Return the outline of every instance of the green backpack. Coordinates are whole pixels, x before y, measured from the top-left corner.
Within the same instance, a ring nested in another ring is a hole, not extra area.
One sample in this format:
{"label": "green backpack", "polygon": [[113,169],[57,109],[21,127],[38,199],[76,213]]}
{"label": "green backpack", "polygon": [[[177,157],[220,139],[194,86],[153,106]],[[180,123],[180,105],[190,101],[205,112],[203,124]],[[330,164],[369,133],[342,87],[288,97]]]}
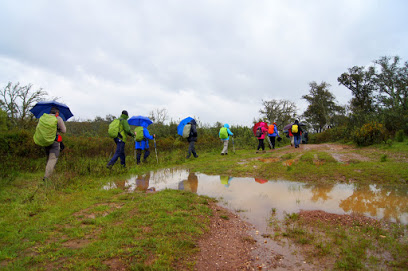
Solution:
{"label": "green backpack", "polygon": [[45,147],[49,146],[53,144],[56,138],[57,128],[57,123],[58,121],[56,116],[44,113],[40,118],[38,123],[36,129],[35,133],[33,137],[35,143],[40,146]]}
{"label": "green backpack", "polygon": [[228,131],[226,127],[222,127],[220,130],[219,134],[219,138],[222,139],[227,139],[228,137]]}
{"label": "green backpack", "polygon": [[114,119],[109,125],[108,131],[109,137],[113,138],[117,138],[120,132],[120,122],[122,119],[118,118],[120,119]]}
{"label": "green backpack", "polygon": [[144,138],[144,134],[143,129],[145,129],[141,126],[137,126],[135,129],[136,135],[135,139],[137,142],[141,142]]}

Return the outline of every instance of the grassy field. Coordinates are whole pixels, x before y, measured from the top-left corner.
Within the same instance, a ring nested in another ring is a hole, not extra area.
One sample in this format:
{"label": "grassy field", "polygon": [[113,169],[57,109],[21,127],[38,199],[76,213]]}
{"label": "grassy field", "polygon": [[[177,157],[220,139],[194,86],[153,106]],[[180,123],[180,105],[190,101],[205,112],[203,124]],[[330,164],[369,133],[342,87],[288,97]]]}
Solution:
{"label": "grassy field", "polygon": [[[121,189],[102,190],[103,185],[115,180],[161,168],[180,167],[208,174],[258,177],[268,179],[283,179],[316,183],[336,183],[340,182],[362,184],[393,185],[406,188],[408,184],[408,146],[406,142],[370,147],[360,148],[344,145],[322,144],[310,149],[305,144],[299,149],[284,147],[263,153],[257,153],[253,150],[237,149],[235,155],[231,150],[228,156],[221,156],[219,151],[201,151],[198,143],[197,148],[199,158],[185,159],[185,152],[160,153],[158,165],[153,151],[149,163],[136,167],[131,153],[128,158],[128,167],[125,171],[117,165],[109,171],[105,167],[108,158],[87,159],[79,158],[72,161],[63,155],[57,165],[54,177],[47,183],[42,183],[42,169],[31,172],[19,172],[10,180],[1,184],[0,191],[0,270],[40,270],[61,269],[80,270],[89,269],[106,270],[116,265],[126,266],[130,270],[173,270],[187,257],[197,252],[197,243],[201,235],[208,230],[209,220],[212,214],[207,204],[213,199],[186,192],[166,190],[155,193],[126,193]],[[276,221],[270,225],[279,229],[273,238],[289,238],[300,246],[308,246],[308,250],[319,252],[307,254],[312,258],[327,257],[327,262],[334,259],[333,268],[351,270],[373,267],[380,262],[384,269],[407,269],[408,246],[406,226],[377,224],[363,225],[355,224],[351,226],[339,224],[331,228],[317,220],[313,223],[307,222],[298,214],[292,214],[284,221]],[[184,267],[193,269],[194,262],[183,262]],[[379,255],[387,255],[389,261],[384,261]]]}

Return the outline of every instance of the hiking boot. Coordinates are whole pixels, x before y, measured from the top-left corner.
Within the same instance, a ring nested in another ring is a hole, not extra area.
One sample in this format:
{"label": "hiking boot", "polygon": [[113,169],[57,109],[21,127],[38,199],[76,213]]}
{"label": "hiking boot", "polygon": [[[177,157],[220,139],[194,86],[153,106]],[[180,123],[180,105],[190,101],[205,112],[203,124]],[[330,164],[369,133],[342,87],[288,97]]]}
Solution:
{"label": "hiking boot", "polygon": [[198,155],[196,154],[193,155],[195,156],[193,157],[198,158]]}
{"label": "hiking boot", "polygon": [[224,155],[224,153],[221,153],[221,155]]}

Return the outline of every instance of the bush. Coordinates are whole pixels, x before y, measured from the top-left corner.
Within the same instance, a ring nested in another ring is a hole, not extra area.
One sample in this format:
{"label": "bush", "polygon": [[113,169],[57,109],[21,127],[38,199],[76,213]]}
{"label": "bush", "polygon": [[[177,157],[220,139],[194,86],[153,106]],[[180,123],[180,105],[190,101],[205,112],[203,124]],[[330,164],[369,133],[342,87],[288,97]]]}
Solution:
{"label": "bush", "polygon": [[357,145],[361,146],[365,146],[386,142],[389,136],[388,131],[384,128],[383,124],[376,122],[365,123],[362,127],[355,129],[352,135],[353,136],[353,140]]}
{"label": "bush", "polygon": [[317,134],[309,134],[309,142],[312,143],[317,144],[329,142],[335,142],[342,141],[346,142],[351,140],[350,138],[350,134],[349,129],[345,126],[339,126],[341,127],[337,127],[329,129]]}
{"label": "bush", "polygon": [[396,132],[395,139],[397,142],[403,142],[404,140],[404,132],[403,130],[399,130]]}

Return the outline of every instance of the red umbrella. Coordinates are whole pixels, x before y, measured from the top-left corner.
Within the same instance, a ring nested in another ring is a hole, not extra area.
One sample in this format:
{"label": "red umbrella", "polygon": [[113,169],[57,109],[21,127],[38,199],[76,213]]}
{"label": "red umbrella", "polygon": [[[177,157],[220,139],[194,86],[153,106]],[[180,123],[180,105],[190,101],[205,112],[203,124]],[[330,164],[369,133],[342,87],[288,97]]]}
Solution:
{"label": "red umbrella", "polygon": [[256,123],[252,129],[255,136],[256,136],[256,131],[258,127],[259,127],[261,123],[265,123],[266,126],[264,127],[267,128],[268,126],[269,125],[265,122],[260,122]]}

